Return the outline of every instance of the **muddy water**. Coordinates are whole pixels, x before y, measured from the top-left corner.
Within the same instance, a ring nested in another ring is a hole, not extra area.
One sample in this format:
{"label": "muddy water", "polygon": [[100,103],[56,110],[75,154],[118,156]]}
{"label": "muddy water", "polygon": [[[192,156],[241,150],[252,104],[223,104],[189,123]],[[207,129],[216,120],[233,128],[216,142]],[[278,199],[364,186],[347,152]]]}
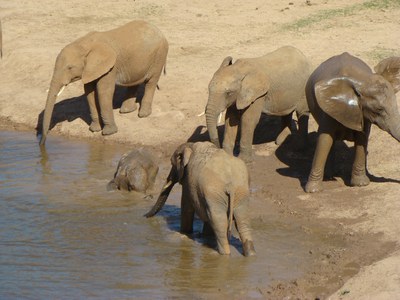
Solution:
{"label": "muddy water", "polygon": [[[261,290],[274,280],[290,280],[300,276],[309,259],[308,249],[321,242],[318,238],[303,232],[294,224],[285,223],[275,215],[265,218],[254,218],[252,222],[258,256],[253,258],[243,258],[237,236],[232,238],[232,255],[228,257],[219,256],[214,249],[214,241],[202,239],[197,232],[190,238],[179,234],[179,208],[180,186],[175,187],[163,211],[151,220],[143,217],[154,201],[134,197],[126,192],[106,192],[106,185],[113,175],[119,158],[128,148],[124,146],[72,141],[53,136],[47,141],[46,153],[40,151],[35,135],[28,133],[1,131],[0,136],[0,298],[56,299],[100,298],[104,299],[139,298],[149,299],[183,297],[207,298],[224,295],[239,298],[263,298]],[[170,163],[164,159],[155,188],[160,189]],[[198,221],[195,226],[195,232],[200,231],[201,225]]]}

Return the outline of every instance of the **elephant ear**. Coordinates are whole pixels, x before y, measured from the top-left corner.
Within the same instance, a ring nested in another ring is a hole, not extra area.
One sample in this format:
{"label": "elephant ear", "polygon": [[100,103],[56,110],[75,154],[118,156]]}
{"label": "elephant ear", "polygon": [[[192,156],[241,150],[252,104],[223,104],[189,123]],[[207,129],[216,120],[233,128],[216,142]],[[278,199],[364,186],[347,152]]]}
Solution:
{"label": "elephant ear", "polygon": [[178,170],[179,182],[181,183],[182,180],[185,174],[185,168],[187,165],[193,152],[193,150],[189,147],[185,147],[182,153],[180,153],[178,160]]}
{"label": "elephant ear", "polygon": [[110,71],[114,66],[116,62],[116,53],[112,47],[107,44],[103,42],[95,42],[92,46],[90,51],[88,52],[84,69],[82,76],[82,82],[85,84],[95,80],[99,78]]}
{"label": "elephant ear", "polygon": [[350,80],[343,77],[326,80],[323,80],[316,83],[314,89],[317,102],[321,109],[330,116],[348,128],[358,131],[363,131],[363,115],[361,106],[359,100],[359,94]]}
{"label": "elephant ear", "polygon": [[400,90],[400,57],[391,57],[385,59],[378,63],[379,64],[374,67],[375,72],[380,75],[382,76],[391,83],[396,93]]}
{"label": "elephant ear", "polygon": [[267,93],[270,87],[270,81],[267,75],[264,72],[252,70],[246,74],[242,80],[240,90],[236,102],[236,106],[238,110],[243,109],[247,107],[257,99],[261,97]]}

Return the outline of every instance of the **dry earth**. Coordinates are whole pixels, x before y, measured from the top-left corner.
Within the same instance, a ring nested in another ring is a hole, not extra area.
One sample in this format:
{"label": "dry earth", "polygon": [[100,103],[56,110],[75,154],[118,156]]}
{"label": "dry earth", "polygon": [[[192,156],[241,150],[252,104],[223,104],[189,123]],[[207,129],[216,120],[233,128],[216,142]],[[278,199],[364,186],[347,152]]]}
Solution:
{"label": "dry earth", "polygon": [[[70,42],[92,30],[108,30],[134,19],[144,19],[156,25],[164,32],[170,44],[166,75],[160,79],[160,90],[155,93],[152,116],[140,120],[135,113],[119,116],[118,109],[114,111],[119,132],[109,138],[88,131],[88,108],[84,98],[82,82],[71,84],[59,98],[53,118],[54,125],[46,142],[50,144],[52,135],[59,135],[112,142],[139,144],[151,146],[170,145],[165,152],[194,135],[198,138],[206,138],[204,116],[198,116],[206,106],[208,82],[224,57],[230,55],[234,58],[260,56],[283,45],[292,45],[302,50],[312,61],[315,66],[331,56],[347,51],[363,59],[372,67],[384,58],[400,54],[400,0],[334,0],[219,1],[147,0],[82,1],[30,0],[12,1],[0,0],[0,14],[3,32],[3,57],[0,63],[0,113],[2,127],[35,131],[40,122],[55,59],[60,49]],[[314,254],[316,263],[305,277],[291,283],[279,283],[262,291],[266,298],[309,299],[316,297],[334,299],[393,299],[400,294],[400,254],[399,246],[400,226],[398,221],[400,181],[400,157],[396,155],[400,147],[389,135],[373,127],[370,140],[368,165],[372,183],[366,188],[351,188],[347,185],[351,158],[351,144],[343,143],[339,145],[336,181],[325,182],[325,191],[316,195],[305,194],[302,189],[312,158],[312,149],[302,155],[291,151],[290,141],[279,148],[272,143],[273,138],[261,138],[268,129],[261,125],[257,135],[259,142],[254,147],[257,154],[256,161],[250,168],[259,182],[265,181],[265,189],[255,196],[271,201],[278,212],[307,228],[307,223],[320,222],[343,237],[346,248],[321,249]],[[310,132],[317,130],[313,119],[310,125]],[[252,205],[262,205],[259,200]],[[315,132],[311,136],[315,143]]]}

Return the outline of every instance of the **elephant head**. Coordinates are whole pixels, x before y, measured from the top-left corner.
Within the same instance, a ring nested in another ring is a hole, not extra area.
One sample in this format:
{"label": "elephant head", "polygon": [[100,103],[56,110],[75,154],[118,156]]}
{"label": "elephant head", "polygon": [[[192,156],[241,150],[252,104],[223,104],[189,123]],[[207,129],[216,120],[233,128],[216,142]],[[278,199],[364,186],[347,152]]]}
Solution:
{"label": "elephant head", "polygon": [[209,84],[209,96],[206,108],[206,120],[211,142],[220,148],[217,129],[217,123],[218,115],[231,105],[235,105],[238,110],[245,109],[257,99],[265,95],[268,91],[270,84],[269,78],[257,66],[239,59],[232,65],[232,57],[229,56],[224,59],[221,65],[214,75]]}
{"label": "elephant head", "polygon": [[185,169],[193,152],[192,147],[194,143],[184,143],[177,148],[171,157],[171,169],[167,178],[166,183],[162,189],[160,193],[159,197],[156,203],[151,210],[147,213],[145,215],[146,218],[152,217],[160,211],[164,205],[173,187],[177,182],[181,183],[185,175]]}
{"label": "elephant head", "polygon": [[57,57],[48,93],[43,119],[42,136],[40,141],[40,145],[44,145],[49,128],[52,114],[57,96],[62,92],[62,89],[70,83],[81,79],[84,84],[94,81],[110,71],[115,66],[117,54],[114,49],[96,33],[90,33],[63,48]]}
{"label": "elephant head", "polygon": [[400,90],[400,58],[393,57],[382,61],[375,68],[376,73],[364,74],[357,79],[343,76],[317,82],[315,86],[315,96],[318,104],[322,110],[348,128],[358,131],[363,131],[364,122],[364,118],[375,124],[392,135],[396,140],[400,141],[400,114],[398,110],[396,98],[396,92]]}

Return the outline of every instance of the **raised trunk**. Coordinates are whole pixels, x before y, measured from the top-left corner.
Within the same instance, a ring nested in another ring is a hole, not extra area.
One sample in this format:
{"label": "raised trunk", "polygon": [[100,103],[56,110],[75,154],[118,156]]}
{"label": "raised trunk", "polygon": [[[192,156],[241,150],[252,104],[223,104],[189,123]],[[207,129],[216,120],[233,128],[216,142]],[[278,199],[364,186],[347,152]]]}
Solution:
{"label": "raised trunk", "polygon": [[42,135],[40,141],[40,145],[44,145],[49,129],[51,119],[56,99],[59,92],[64,85],[59,80],[55,80],[53,76],[53,78],[51,82],[48,94],[45,108],[44,113],[42,127]]}
{"label": "raised trunk", "polygon": [[207,128],[209,133],[210,141],[218,147],[220,148],[221,146],[219,140],[217,126],[218,117],[220,112],[212,99],[210,98],[207,105],[206,110],[206,120]]}
{"label": "raised trunk", "polygon": [[166,183],[161,191],[156,203],[154,205],[151,210],[144,215],[147,218],[152,217],[158,213],[161,210],[165,203],[173,187],[177,181],[173,179],[173,175],[174,171],[172,167],[167,179]]}

